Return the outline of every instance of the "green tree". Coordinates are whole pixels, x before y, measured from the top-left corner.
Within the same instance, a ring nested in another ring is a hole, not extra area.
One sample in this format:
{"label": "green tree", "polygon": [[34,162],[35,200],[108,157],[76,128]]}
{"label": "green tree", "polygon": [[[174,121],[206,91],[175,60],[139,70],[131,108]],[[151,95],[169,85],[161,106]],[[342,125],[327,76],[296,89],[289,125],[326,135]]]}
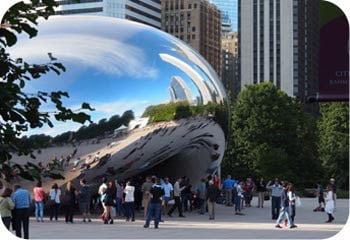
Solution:
{"label": "green tree", "polygon": [[223,163],[224,173],[230,173],[235,176],[262,175],[268,178],[278,177],[292,181],[295,183],[300,184],[307,182],[310,170],[317,171],[309,167],[312,166],[319,170],[320,164],[317,168],[317,151],[312,151],[316,132],[309,131],[309,127],[316,124],[314,119],[310,116],[303,112],[301,104],[282,91],[277,89],[272,83],[260,83],[262,84],[248,85],[238,96],[234,102],[231,109],[232,115],[231,121],[230,144],[228,151]]}
{"label": "green tree", "polygon": [[320,137],[318,148],[321,161],[326,173],[326,178],[334,177],[337,181],[338,187],[345,189],[349,189],[349,107],[348,103],[323,103],[321,106],[321,111],[322,117],[318,120],[319,139]]}
{"label": "green tree", "polygon": [[[20,2],[9,9],[5,14],[1,22],[0,35],[0,80],[0,121],[0,159],[1,171],[6,177],[10,176],[9,160],[11,159],[13,153],[24,154],[29,154],[34,157],[30,150],[24,147],[20,138],[28,129],[42,127],[46,125],[53,127],[50,114],[58,121],[64,121],[71,120],[76,122],[83,123],[90,120],[90,116],[82,111],[69,109],[63,105],[62,98],[69,98],[68,92],[57,91],[53,92],[38,92],[28,93],[24,91],[26,84],[33,79],[39,78],[50,71],[60,74],[65,71],[65,67],[50,53],[48,53],[48,62],[41,64],[31,64],[22,59],[12,59],[10,55],[7,51],[7,47],[15,46],[17,39],[16,34],[25,33],[31,38],[37,36],[37,20],[42,17],[46,19],[54,13],[54,8],[58,4],[53,0],[32,0],[28,3]],[[37,174],[32,174],[35,169],[32,164],[27,164],[23,166],[17,164],[13,166],[19,170],[19,175],[32,181]],[[52,113],[42,111],[42,105],[48,102],[54,103],[56,111]],[[94,110],[86,103],[82,103],[81,110]]]}

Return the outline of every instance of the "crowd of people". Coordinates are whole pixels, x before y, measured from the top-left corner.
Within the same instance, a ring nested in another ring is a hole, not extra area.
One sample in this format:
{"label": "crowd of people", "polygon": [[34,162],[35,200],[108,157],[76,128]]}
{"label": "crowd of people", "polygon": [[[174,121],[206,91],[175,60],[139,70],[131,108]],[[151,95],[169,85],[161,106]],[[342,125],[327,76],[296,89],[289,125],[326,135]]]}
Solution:
{"label": "crowd of people", "polygon": [[[275,179],[266,183],[262,177],[257,182],[250,178],[244,180],[235,180],[229,175],[221,182],[218,176],[215,174],[202,179],[198,186],[192,187],[189,177],[179,177],[173,185],[168,177],[160,178],[153,176],[148,176],[144,179],[140,177],[123,182],[102,178],[97,193],[98,198],[94,198],[94,190],[85,179],[80,179],[79,186],[74,187],[70,180],[61,190],[55,182],[47,194],[39,181],[32,191],[33,200],[29,191],[16,184],[13,189],[4,187],[0,180],[0,212],[3,223],[9,229],[12,222],[12,227],[18,237],[22,237],[22,229],[24,238],[29,238],[29,219],[31,205],[35,208],[34,215],[37,222],[44,222],[44,209],[48,209],[49,221],[58,221],[59,212],[63,213],[67,224],[74,223],[74,216],[76,209],[80,210],[83,222],[92,222],[90,211],[92,206],[101,206],[100,214],[104,224],[113,224],[116,217],[124,217],[126,221],[135,221],[135,211],[143,210],[144,227],[149,228],[152,217],[154,220],[154,227],[158,228],[163,216],[172,217],[176,209],[179,217],[185,217],[184,212],[191,211],[197,211],[199,215],[208,212],[209,220],[214,220],[216,204],[221,203],[232,208],[235,215],[243,215],[242,209],[252,207],[252,198],[255,191],[258,199],[256,208],[263,208],[265,200],[271,196],[271,218],[276,221],[275,228],[282,228],[281,223],[295,229],[296,208],[298,201],[293,184]],[[325,192],[321,184],[317,184],[317,189],[319,205],[314,211],[325,211],[328,216],[328,223],[334,220],[333,214],[336,203],[336,186],[332,178]]]}

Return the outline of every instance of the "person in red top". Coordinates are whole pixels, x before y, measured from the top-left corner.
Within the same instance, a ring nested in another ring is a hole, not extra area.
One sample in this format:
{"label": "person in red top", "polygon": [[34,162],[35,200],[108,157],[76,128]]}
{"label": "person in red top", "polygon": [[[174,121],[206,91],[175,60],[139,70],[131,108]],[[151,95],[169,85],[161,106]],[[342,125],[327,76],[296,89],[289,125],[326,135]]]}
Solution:
{"label": "person in red top", "polygon": [[216,172],[213,176],[213,178],[212,178],[214,186],[218,187],[219,189],[220,185],[220,179],[217,174]]}
{"label": "person in red top", "polygon": [[40,221],[43,222],[44,222],[43,218],[44,212],[44,200],[46,195],[42,187],[42,186],[41,182],[38,182],[36,186],[37,187],[34,187],[33,191],[35,203],[35,213],[36,221],[39,222],[39,214],[40,216]]}

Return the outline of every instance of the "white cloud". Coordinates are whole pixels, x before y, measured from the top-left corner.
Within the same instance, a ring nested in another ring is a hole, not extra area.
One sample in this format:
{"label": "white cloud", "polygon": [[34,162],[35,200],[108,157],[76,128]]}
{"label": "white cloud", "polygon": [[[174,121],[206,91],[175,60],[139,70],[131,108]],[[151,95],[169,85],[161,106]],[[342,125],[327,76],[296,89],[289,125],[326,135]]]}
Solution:
{"label": "white cloud", "polygon": [[11,54],[15,57],[21,57],[24,59],[41,59],[47,61],[47,53],[50,52],[61,61],[68,60],[83,66],[96,68],[108,74],[114,74],[118,76],[128,76],[138,78],[156,78],[159,71],[148,62],[147,55],[142,48],[114,39],[110,39],[102,37],[90,35],[74,34],[66,34],[60,33],[58,34],[43,35],[37,38],[27,41],[23,40],[19,41],[15,48],[10,49]]}

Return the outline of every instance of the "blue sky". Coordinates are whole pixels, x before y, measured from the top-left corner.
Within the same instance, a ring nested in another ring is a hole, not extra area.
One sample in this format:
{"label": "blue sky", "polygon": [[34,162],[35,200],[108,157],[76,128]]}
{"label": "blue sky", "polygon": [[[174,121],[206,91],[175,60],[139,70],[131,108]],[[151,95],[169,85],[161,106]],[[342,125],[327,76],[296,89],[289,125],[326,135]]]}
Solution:
{"label": "blue sky", "polygon": [[[138,24],[129,22],[125,25],[125,20],[103,17],[89,17],[85,18],[75,17],[64,18],[60,17],[52,18],[39,24],[39,36],[29,40],[26,36],[21,36],[17,44],[10,51],[13,57],[21,57],[29,63],[45,63],[49,61],[47,53],[51,53],[66,67],[66,71],[58,76],[54,73],[50,73],[39,79],[31,81],[26,87],[26,92],[63,90],[69,92],[70,98],[64,101],[69,108],[78,109],[83,102],[88,102],[96,111],[90,113],[94,122],[117,114],[121,114],[125,111],[130,109],[134,111],[136,116],[140,116],[147,106],[167,102],[171,99],[168,89],[172,76],[179,76],[183,78],[191,90],[194,98],[199,95],[196,87],[188,76],[179,69],[171,64],[164,62],[159,56],[160,52],[173,55],[192,66],[195,65],[177,52],[177,48],[174,42],[178,40],[163,32]],[[37,134],[42,133],[53,135],[66,131],[78,129],[81,125],[73,123],[59,123],[54,121],[55,128],[51,129],[47,127],[30,131],[29,134]],[[46,105],[43,110],[48,111],[55,110],[52,105]]]}

